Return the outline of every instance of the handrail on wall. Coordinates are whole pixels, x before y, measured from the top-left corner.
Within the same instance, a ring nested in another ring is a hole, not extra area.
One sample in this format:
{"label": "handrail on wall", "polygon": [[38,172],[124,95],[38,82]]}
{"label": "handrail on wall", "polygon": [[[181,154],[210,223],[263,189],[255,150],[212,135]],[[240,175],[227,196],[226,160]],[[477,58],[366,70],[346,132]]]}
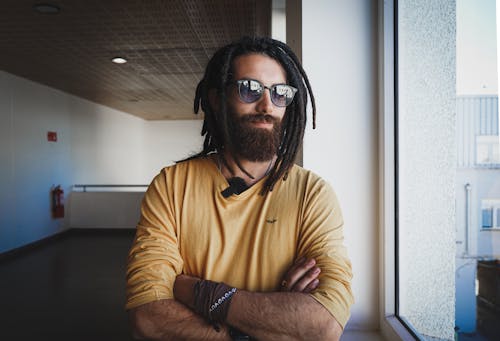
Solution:
{"label": "handrail on wall", "polygon": [[127,184],[122,185],[118,184],[112,185],[98,185],[80,184],[76,184],[72,187],[75,188],[82,189],[83,192],[87,192],[87,188],[139,188],[144,187],[142,188],[146,188],[150,185],[133,185]]}

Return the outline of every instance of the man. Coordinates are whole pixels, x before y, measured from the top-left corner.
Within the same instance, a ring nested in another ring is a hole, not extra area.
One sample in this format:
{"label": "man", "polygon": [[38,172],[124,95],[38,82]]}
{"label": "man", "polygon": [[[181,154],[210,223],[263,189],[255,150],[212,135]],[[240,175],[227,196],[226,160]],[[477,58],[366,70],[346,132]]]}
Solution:
{"label": "man", "polygon": [[135,240],[130,251],[127,275],[127,305],[136,337],[160,340],[218,340],[245,339],[245,335],[262,340],[338,340],[349,316],[349,309],[353,300],[350,286],[351,268],[343,243],[343,222],[337,199],[328,185],[316,175],[293,164],[304,134],[307,98],[311,97],[314,120],[315,105],[308,79],[297,58],[287,45],[269,38],[244,38],[217,51],[208,64],[205,73],[196,90],[195,113],[201,106],[205,114],[202,132],[205,137],[203,152],[165,169],[153,180],[145,195]]}

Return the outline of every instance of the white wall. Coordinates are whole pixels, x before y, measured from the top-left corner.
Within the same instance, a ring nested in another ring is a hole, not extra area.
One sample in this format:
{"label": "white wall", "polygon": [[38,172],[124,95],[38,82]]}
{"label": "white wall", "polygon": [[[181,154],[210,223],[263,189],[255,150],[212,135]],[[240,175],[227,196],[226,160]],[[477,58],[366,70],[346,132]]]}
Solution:
{"label": "white wall", "polygon": [[[70,166],[71,161],[70,140],[70,118],[67,113],[68,97],[62,93],[13,76],[0,71],[0,217],[0,253],[43,238],[58,232],[64,229],[64,221],[51,219],[50,202],[50,191],[53,184],[61,184],[66,190],[71,183]],[[47,131],[58,131],[58,143],[47,142]]]}
{"label": "white wall", "polygon": [[352,261],[354,274],[353,287],[355,302],[347,329],[378,330],[378,242],[377,185],[377,104],[376,97],[377,43],[375,37],[376,31],[376,3],[364,0],[342,1],[302,1],[302,18],[303,64],[312,84],[317,104],[317,129],[312,131],[310,118],[304,141],[304,167],[312,170],[324,177],[333,187],[339,198],[343,210],[345,225],[345,240]]}
{"label": "white wall", "polygon": [[[69,220],[53,220],[50,213],[50,187],[61,183],[68,199],[72,184],[148,184],[162,167],[198,151],[202,146],[201,121],[146,121],[130,115],[62,92],[40,84],[0,71],[0,253],[10,250],[52,235],[70,227]],[[56,143],[47,141],[47,131],[56,131],[59,139]]]}
{"label": "white wall", "polygon": [[121,229],[126,228],[135,229],[140,217],[140,206],[145,192],[101,192],[71,192],[71,205],[70,224],[71,228],[103,228],[110,229],[114,228]]}
{"label": "white wall", "polygon": [[75,184],[140,184],[145,181],[143,167],[146,156],[142,151],[144,142],[143,119],[100,105],[72,96],[68,96],[71,98],[68,110],[71,120],[72,137],[71,141],[72,149],[72,166],[71,171]]}
{"label": "white wall", "polygon": [[161,168],[185,157],[201,150],[202,143],[201,130],[202,120],[172,121],[146,121],[140,118],[107,107],[71,96],[71,107],[70,105],[72,136],[72,172],[74,176],[74,183],[83,184],[148,184]]}
{"label": "white wall", "polygon": [[144,129],[145,133],[144,140],[144,148],[143,152],[149,156],[144,161],[144,176],[149,184],[150,180],[165,166],[202,151],[203,139],[201,135],[202,124],[202,120],[190,121],[144,121]]}

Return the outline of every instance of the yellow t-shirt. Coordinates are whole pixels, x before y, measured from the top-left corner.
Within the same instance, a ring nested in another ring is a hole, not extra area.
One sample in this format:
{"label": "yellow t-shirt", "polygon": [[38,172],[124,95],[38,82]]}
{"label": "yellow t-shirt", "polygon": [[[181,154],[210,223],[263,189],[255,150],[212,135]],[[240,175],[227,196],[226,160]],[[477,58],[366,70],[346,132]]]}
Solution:
{"label": "yellow t-shirt", "polygon": [[295,165],[290,170],[286,181],[279,180],[272,191],[263,196],[259,195],[264,182],[264,178],[242,193],[225,198],[220,193],[229,185],[211,158],[198,158],[165,168],[153,180],[144,197],[135,239],[129,254],[127,274],[127,310],[158,299],[173,299],[173,286],[176,276],[181,273],[228,284],[243,290],[263,292],[277,291],[283,276],[295,260],[303,256],[315,259],[321,270],[319,287],[310,294],[326,308],[342,326],[346,324],[353,299],[350,284],[352,276],[351,267],[343,241],[343,220],[337,198],[329,185],[315,174]]}

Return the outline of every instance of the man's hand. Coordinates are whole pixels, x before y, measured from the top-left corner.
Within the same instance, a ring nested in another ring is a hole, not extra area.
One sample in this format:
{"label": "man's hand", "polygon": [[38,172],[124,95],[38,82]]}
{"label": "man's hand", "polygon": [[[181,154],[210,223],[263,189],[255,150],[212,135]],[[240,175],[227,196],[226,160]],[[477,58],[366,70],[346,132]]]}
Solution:
{"label": "man's hand", "polygon": [[308,293],[317,288],[319,284],[319,280],[318,277],[321,271],[320,267],[317,267],[314,259],[309,259],[302,257],[295,262],[290,268],[285,275],[281,283],[280,291],[297,292]]}
{"label": "man's hand", "polygon": [[[229,308],[231,313],[228,317],[228,323],[234,327],[258,339],[275,340],[309,339],[328,340],[338,340],[342,331],[341,327],[325,308],[308,295],[304,295],[317,288],[319,281],[318,277],[321,272],[314,259],[301,258],[292,265],[284,276],[285,285],[281,287],[282,293],[253,293],[238,290],[234,297],[236,301]],[[196,282],[201,279],[185,275],[178,275],[174,285],[174,295],[176,299],[193,309],[193,289]],[[313,320],[304,319],[304,316],[315,316]]]}
{"label": "man's hand", "polygon": [[[319,284],[319,280],[318,277],[321,272],[320,268],[316,266],[315,260],[302,257],[293,264],[286,273],[280,287],[280,291],[285,292],[297,292],[308,293],[317,288]],[[194,304],[193,289],[196,282],[199,278],[188,276],[182,274],[177,276],[174,286],[174,295],[176,299],[192,309],[194,308]]]}

